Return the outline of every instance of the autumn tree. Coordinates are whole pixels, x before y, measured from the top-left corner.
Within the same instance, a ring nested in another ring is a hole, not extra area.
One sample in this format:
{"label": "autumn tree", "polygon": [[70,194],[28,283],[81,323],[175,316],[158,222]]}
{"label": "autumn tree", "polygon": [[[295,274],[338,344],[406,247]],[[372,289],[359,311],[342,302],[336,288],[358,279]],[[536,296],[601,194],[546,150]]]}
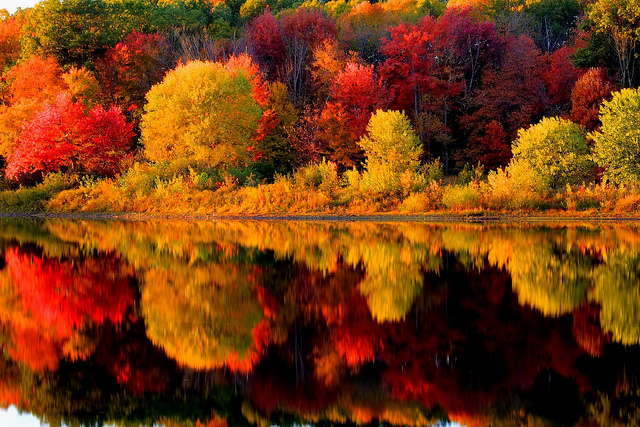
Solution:
{"label": "autumn tree", "polygon": [[20,55],[20,43],[19,39],[21,34],[21,24],[17,18],[10,16],[6,9],[0,9],[0,74],[13,65]]}
{"label": "autumn tree", "polygon": [[557,188],[570,184],[579,184],[589,179],[594,166],[592,162],[584,131],[575,123],[559,118],[544,118],[541,122],[525,130],[520,130],[512,148],[513,156],[511,168],[513,164],[518,164],[522,168],[526,167],[536,175],[542,185],[541,192],[549,188]]}
{"label": "autumn tree", "polygon": [[542,75],[545,84],[550,106],[554,107],[558,111],[566,112],[569,108],[573,89],[577,81],[580,76],[581,72],[573,66],[570,59],[572,51],[569,47],[565,46],[548,55],[546,67]]}
{"label": "autumn tree", "polygon": [[44,58],[40,56],[33,56],[27,60],[11,68],[6,75],[8,86],[6,93],[5,105],[0,105],[0,155],[7,159],[12,155],[16,147],[18,135],[23,124],[32,119],[33,115],[42,108],[45,103],[54,100],[58,93],[67,88],[62,76],[63,72],[53,57]]}
{"label": "autumn tree", "polygon": [[124,111],[141,112],[145,101],[145,96],[152,86],[160,82],[165,73],[171,68],[171,62],[169,56],[169,46],[165,38],[159,34],[142,34],[134,31],[113,47],[108,50],[96,63],[96,68],[104,91],[109,103],[119,105]]}
{"label": "autumn tree", "polygon": [[602,126],[600,130],[589,135],[595,142],[593,149],[594,158],[598,165],[605,168],[604,177],[614,183],[621,185],[640,182],[640,154],[638,150],[638,143],[640,139],[640,123],[637,119],[640,115],[640,89],[624,89],[615,93],[610,101],[604,101],[600,109],[600,119]]}
{"label": "autumn tree", "polygon": [[189,166],[200,170],[246,164],[251,158],[263,113],[262,109],[266,102],[266,89],[260,81],[256,67],[231,67],[223,63],[194,61],[178,67],[167,74],[161,83],[153,87],[147,95],[147,102],[141,125],[145,157],[153,162],[169,162],[177,170],[184,170]]}
{"label": "autumn tree", "polygon": [[290,173],[298,162],[296,151],[291,140],[294,132],[294,127],[298,120],[299,115],[298,111],[290,100],[286,85],[280,82],[269,83],[266,109],[261,124],[264,136],[256,142],[256,151],[258,159],[254,167],[261,177],[272,178],[276,173],[283,174]]}
{"label": "autumn tree", "polygon": [[474,161],[478,161],[490,168],[506,165],[511,157],[510,143],[515,137],[518,129],[523,128],[540,117],[545,110],[548,102],[542,74],[544,70],[544,57],[531,38],[524,36],[509,40],[506,54],[502,64],[486,71],[470,103],[470,111],[462,117],[461,121],[469,136],[467,151],[468,157]]}
{"label": "autumn tree", "polygon": [[601,68],[594,68],[586,72],[576,83],[571,96],[572,108],[570,114],[570,119],[575,122],[583,126],[590,131],[596,130],[600,126],[599,111],[603,100],[610,100],[611,93],[615,91],[615,86],[612,81],[608,78],[606,70]]}
{"label": "autumn tree", "polygon": [[362,178],[363,186],[374,193],[383,193],[398,189],[401,175],[407,172],[414,172],[419,164],[420,147],[418,138],[414,131],[408,118],[403,112],[378,110],[372,115],[367,127],[367,134],[357,142],[365,152],[367,158],[364,172]]}
{"label": "autumn tree", "polygon": [[311,80],[310,75],[310,68],[313,50],[326,40],[336,38],[337,30],[335,22],[318,9],[301,7],[292,11],[285,11],[276,19],[269,10],[253,20],[248,29],[249,45],[261,64],[266,67],[269,76],[276,76],[287,85],[290,95],[296,106],[301,105],[309,94]]}
{"label": "autumn tree", "polygon": [[321,152],[330,160],[336,163],[343,169],[359,166],[364,159],[364,154],[356,142],[363,136],[372,113],[385,105],[385,91],[375,74],[372,66],[365,66],[353,63],[348,63],[345,69],[337,74],[330,89],[330,99],[326,104],[319,118],[319,124],[320,128],[318,138],[321,145]]}
{"label": "autumn tree", "polygon": [[446,170],[451,146],[454,139],[453,133],[458,102],[465,91],[472,91],[476,86],[483,69],[499,60],[503,44],[498,38],[492,24],[480,24],[471,17],[469,12],[452,9],[439,19],[426,18],[413,26],[401,25],[390,30],[390,38],[383,41],[382,52],[387,59],[380,67],[380,74],[389,88],[391,107],[411,111],[412,118],[426,154],[430,156],[444,154]]}
{"label": "autumn tree", "polygon": [[638,42],[640,38],[640,6],[636,0],[597,0],[589,7],[588,16],[594,24],[596,30],[609,36],[613,42],[618,61],[618,65],[620,73],[620,81],[623,87],[632,87],[636,81],[636,71],[638,51]]}
{"label": "autumn tree", "polygon": [[87,111],[82,102],[73,102],[69,94],[61,93],[53,104],[48,104],[30,121],[24,125],[17,142],[17,148],[10,158],[7,168],[7,177],[14,180],[37,180],[47,173],[57,171],[112,176],[119,171],[121,163],[129,149],[133,135],[131,124],[127,123],[121,111],[115,107],[108,110],[99,105]]}

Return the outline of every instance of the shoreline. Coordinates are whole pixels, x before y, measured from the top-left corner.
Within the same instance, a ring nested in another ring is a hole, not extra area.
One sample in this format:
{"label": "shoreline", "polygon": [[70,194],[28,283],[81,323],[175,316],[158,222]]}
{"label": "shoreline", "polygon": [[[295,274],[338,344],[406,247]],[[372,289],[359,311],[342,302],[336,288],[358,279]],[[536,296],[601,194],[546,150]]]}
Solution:
{"label": "shoreline", "polygon": [[560,222],[590,222],[594,223],[621,222],[640,222],[640,216],[606,215],[587,216],[548,214],[525,215],[505,214],[484,215],[472,214],[412,214],[390,213],[362,214],[345,214],[323,213],[295,214],[228,215],[208,214],[174,214],[123,212],[97,213],[81,212],[71,213],[33,212],[0,212],[0,219],[29,219],[36,220],[59,219],[107,221],[283,221],[302,222],[307,221],[330,222],[409,222],[442,223],[533,223]]}

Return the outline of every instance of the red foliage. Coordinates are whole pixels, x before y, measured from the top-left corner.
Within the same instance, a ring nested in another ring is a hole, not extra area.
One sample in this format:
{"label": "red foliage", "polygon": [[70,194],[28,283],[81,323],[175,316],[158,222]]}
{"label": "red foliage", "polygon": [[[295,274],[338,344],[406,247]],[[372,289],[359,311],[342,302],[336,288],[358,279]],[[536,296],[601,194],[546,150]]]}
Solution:
{"label": "red foliage", "polygon": [[291,52],[299,48],[305,49],[307,53],[311,53],[312,49],[320,45],[323,41],[337,38],[337,27],[334,21],[329,18],[318,9],[303,8],[299,8],[292,12],[283,14],[281,20],[282,32],[287,51]]}
{"label": "red foliage", "polygon": [[56,336],[47,336],[45,327],[49,325],[44,324],[43,327],[38,329],[17,327],[13,328],[12,341],[12,345],[9,349],[9,354],[13,360],[22,362],[34,372],[40,372],[46,370],[54,370],[57,366],[63,354],[62,349],[62,343]]}
{"label": "red foliage", "polygon": [[6,264],[11,273],[14,283],[18,284],[23,310],[31,314],[38,324],[47,329],[51,327],[55,329],[57,337],[64,338],[70,336],[73,330],[81,329],[88,325],[99,325],[109,321],[115,324],[120,323],[128,306],[133,305],[134,293],[130,285],[130,276],[122,271],[122,263],[114,257],[106,257],[98,259],[70,260],[47,259],[34,255],[26,254],[15,248],[9,248],[5,255]]}
{"label": "red foliage", "polygon": [[159,34],[142,34],[135,31],[128,35],[120,42],[108,50],[105,54],[95,65],[104,90],[108,97],[110,102],[118,105],[124,110],[128,111],[134,105],[139,108],[144,105],[146,92],[155,84],[159,83],[170,67],[168,55],[169,47],[165,38]]}
{"label": "red foliage", "polygon": [[334,21],[329,18],[319,10],[302,7],[290,12],[285,12],[276,20],[269,10],[253,20],[247,31],[250,48],[270,78],[278,77],[288,86],[289,92],[295,101],[300,101],[305,94],[310,78],[310,60],[313,50],[327,39],[335,39],[337,35],[337,28]]}
{"label": "red foliage", "polygon": [[590,355],[596,357],[602,356],[605,340],[605,335],[602,330],[599,319],[600,311],[599,307],[593,304],[590,304],[579,307],[573,314],[573,334],[578,344]]}
{"label": "red foliage", "polygon": [[330,89],[331,100],[327,103],[320,116],[319,121],[320,130],[318,137],[323,146],[323,150],[328,159],[335,162],[344,169],[358,165],[364,158],[364,153],[356,142],[366,133],[366,127],[373,112],[384,107],[386,100],[385,91],[373,71],[373,67],[354,63],[348,63],[345,69],[337,74]]}
{"label": "red foliage", "polygon": [[605,70],[601,68],[591,69],[580,78],[575,85],[571,98],[572,102],[572,109],[570,115],[570,119],[575,122],[582,125],[588,130],[595,130],[600,126],[599,113],[599,109],[603,100],[607,100],[611,98],[611,93],[618,89],[609,79]]}
{"label": "red foliage", "polygon": [[255,18],[248,27],[247,35],[252,53],[265,70],[270,78],[275,78],[277,74],[277,67],[284,62],[285,52],[285,48],[282,29],[280,25],[273,15],[270,10],[266,10],[263,14]]}
{"label": "red foliage", "polygon": [[531,38],[523,35],[509,41],[509,46],[503,65],[487,71],[482,78],[481,85],[472,101],[474,111],[462,118],[463,125],[469,132],[468,155],[475,161],[479,161],[489,168],[504,166],[511,158],[510,141],[515,139],[518,129],[525,127],[539,118],[545,110],[548,103],[542,74],[544,69],[544,57]]}
{"label": "red foliage", "polygon": [[22,131],[18,139],[18,146],[7,166],[7,177],[15,180],[36,179],[46,173],[56,171],[70,171],[112,176],[119,171],[120,163],[126,155],[133,137],[132,127],[126,120],[119,108],[112,108],[108,111],[98,105],[86,113],[83,103],[78,102],[74,103],[68,94],[61,93],[54,104],[48,104],[29,122],[23,125]]}
{"label": "red foliage", "polygon": [[569,46],[565,46],[548,56],[548,64],[542,76],[547,89],[550,105],[562,106],[568,103],[571,99],[571,94],[575,84],[580,76],[581,72],[571,64],[570,57],[574,52]]}

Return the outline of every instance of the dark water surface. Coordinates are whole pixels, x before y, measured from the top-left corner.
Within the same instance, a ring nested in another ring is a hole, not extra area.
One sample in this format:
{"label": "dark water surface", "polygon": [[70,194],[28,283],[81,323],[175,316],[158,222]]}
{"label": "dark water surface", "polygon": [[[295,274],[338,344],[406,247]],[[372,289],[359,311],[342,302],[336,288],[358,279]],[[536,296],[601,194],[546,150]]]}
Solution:
{"label": "dark water surface", "polygon": [[0,405],[13,405],[53,425],[119,425],[212,426],[317,424],[432,425],[449,421],[469,426],[638,425],[640,415],[640,224],[447,224],[343,222],[154,222],[1,220],[0,225]]}

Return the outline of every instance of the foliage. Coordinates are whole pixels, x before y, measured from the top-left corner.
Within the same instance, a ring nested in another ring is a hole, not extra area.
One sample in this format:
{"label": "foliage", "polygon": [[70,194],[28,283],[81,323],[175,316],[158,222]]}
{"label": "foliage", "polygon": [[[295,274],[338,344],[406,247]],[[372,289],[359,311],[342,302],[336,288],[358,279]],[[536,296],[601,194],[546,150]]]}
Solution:
{"label": "foliage", "polygon": [[640,183],[640,162],[638,146],[640,142],[640,123],[637,118],[640,114],[640,89],[624,89],[615,93],[610,101],[604,101],[600,109],[600,120],[602,124],[601,130],[589,135],[595,142],[593,150],[595,160],[599,166],[606,168],[603,176],[612,182],[621,185],[628,183]]}
{"label": "foliage", "polygon": [[7,166],[7,177],[16,180],[40,180],[45,173],[56,171],[65,171],[107,176],[114,176],[120,169],[120,165],[128,151],[133,135],[131,125],[127,123],[121,111],[116,108],[106,110],[99,105],[87,111],[81,102],[73,102],[68,94],[61,93],[54,104],[47,104],[29,123],[25,124],[18,140],[18,145]]}
{"label": "foliage", "polygon": [[600,106],[603,100],[609,100],[611,97],[611,93],[615,91],[615,86],[609,79],[606,74],[606,70],[599,68],[594,68],[586,72],[576,83],[571,96],[572,108],[570,114],[570,119],[576,123],[584,126],[587,130],[592,131],[598,129],[600,125],[599,114]]}
{"label": "foliage", "polygon": [[[513,163],[519,163],[522,168],[528,168],[539,177],[539,183],[544,186],[538,190],[545,191],[545,188],[556,188],[571,184],[579,184],[585,182],[590,177],[593,167],[589,150],[583,130],[577,125],[570,121],[559,118],[546,118],[528,129],[519,131],[518,138],[513,144]],[[516,175],[512,171],[512,177]]]}
{"label": "foliage", "polygon": [[479,88],[471,103],[472,111],[461,119],[463,126],[469,133],[468,151],[470,158],[475,159],[490,169],[507,164],[511,157],[510,144],[516,136],[517,130],[526,126],[539,117],[545,109],[547,102],[543,80],[544,57],[531,38],[520,36],[509,41],[507,51],[502,65],[488,70],[481,79]]}
{"label": "foliage", "polygon": [[23,124],[31,120],[36,112],[41,109],[46,102],[54,100],[58,93],[66,88],[65,82],[62,77],[62,70],[53,57],[44,58],[39,56],[32,56],[27,60],[11,68],[6,75],[8,84],[5,105],[0,105],[0,154],[7,159],[12,155],[16,147],[18,135]]}
{"label": "foliage", "polygon": [[165,38],[159,34],[142,34],[135,31],[126,36],[123,40],[110,49],[95,63],[106,97],[110,103],[118,104],[125,112],[135,110],[141,112],[144,105],[146,94],[152,86],[160,82],[167,71],[171,68],[171,62],[168,56],[169,46]]}
{"label": "foliage", "polygon": [[254,148],[254,140],[262,114],[261,104],[253,97],[258,88],[254,83],[257,76],[249,70],[241,68],[233,69],[221,63],[194,61],[178,67],[166,75],[163,81],[151,89],[147,95],[147,103],[141,125],[145,157],[152,162],[168,162],[178,171],[184,171],[189,166],[202,171],[245,164],[252,160],[251,152]]}
{"label": "foliage", "polygon": [[367,128],[367,134],[357,142],[365,152],[367,158],[365,170],[362,179],[362,185],[363,189],[378,193],[392,192],[398,189],[400,182],[400,177],[403,173],[415,171],[418,166],[418,159],[420,151],[418,139],[407,117],[403,112],[378,110],[372,115]]}
{"label": "foliage", "polygon": [[364,159],[364,154],[357,142],[365,133],[371,114],[385,104],[385,92],[380,82],[374,74],[372,66],[365,66],[354,63],[347,63],[345,68],[336,75],[329,90],[330,98],[321,113],[318,122],[321,129],[318,136],[319,141],[322,147],[321,151],[328,159],[337,163],[342,170],[352,167],[358,167]]}

